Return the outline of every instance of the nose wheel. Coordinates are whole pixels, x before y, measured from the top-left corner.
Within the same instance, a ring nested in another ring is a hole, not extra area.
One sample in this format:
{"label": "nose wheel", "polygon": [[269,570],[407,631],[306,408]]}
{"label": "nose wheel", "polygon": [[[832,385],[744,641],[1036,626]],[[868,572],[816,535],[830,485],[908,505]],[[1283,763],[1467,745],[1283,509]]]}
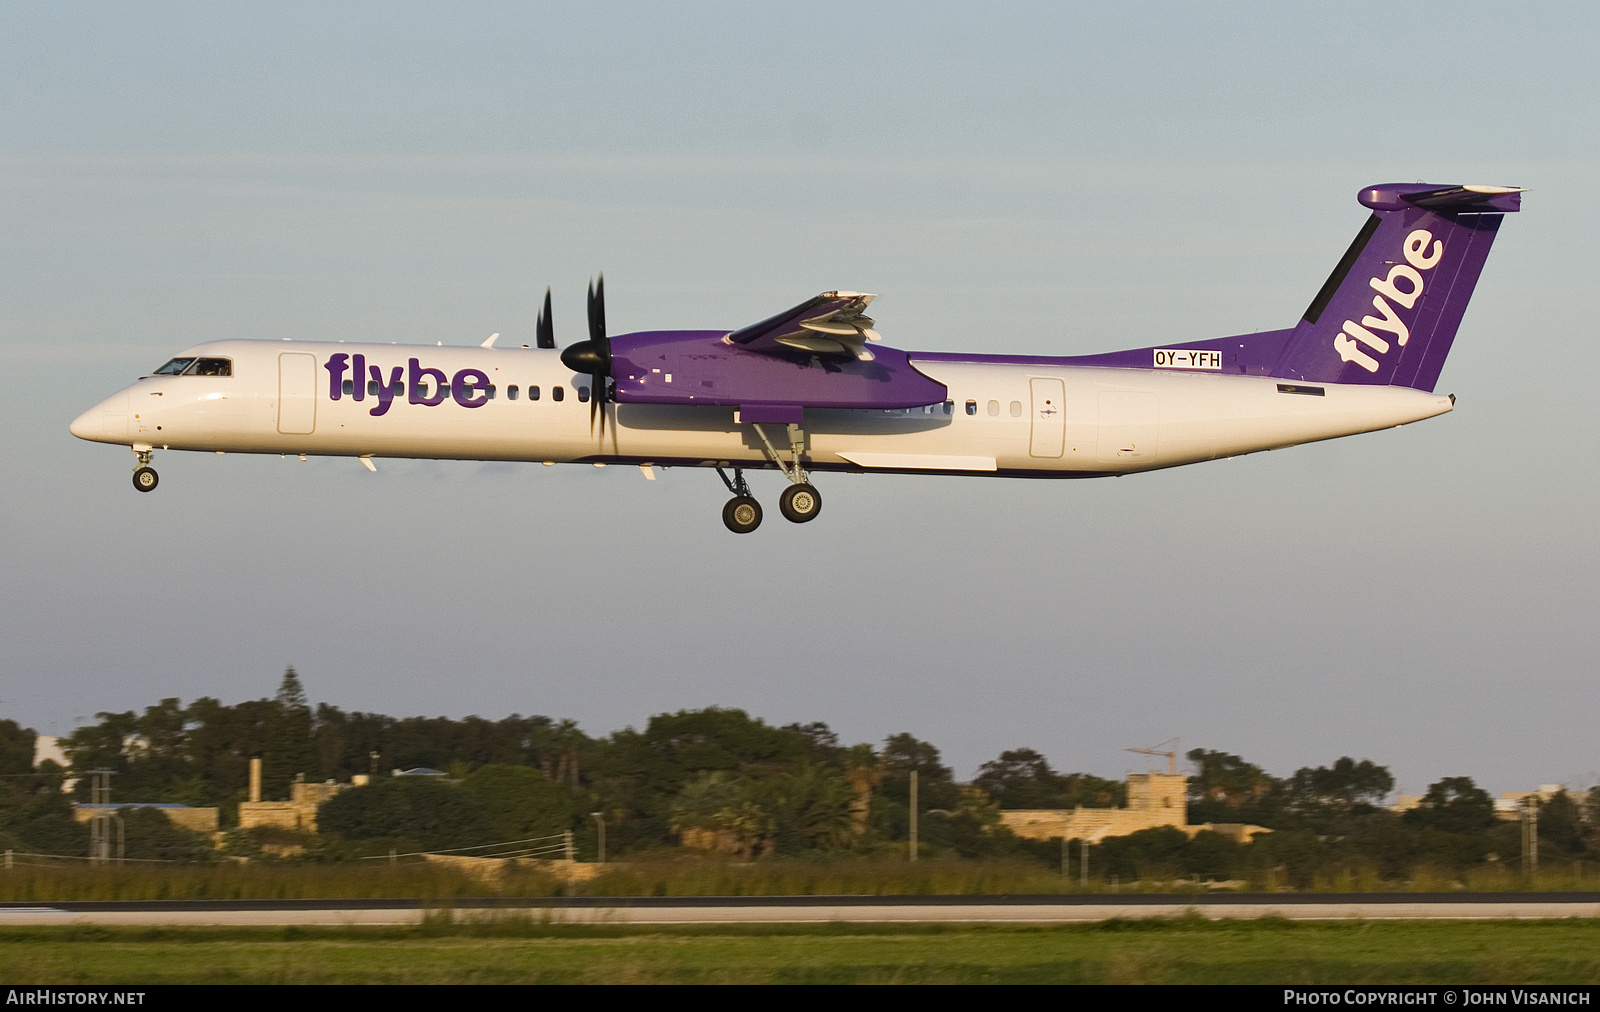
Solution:
{"label": "nose wheel", "polygon": [[151,492],[157,487],[159,480],[158,474],[150,465],[152,457],[152,450],[149,446],[134,446],[136,466],[132,476],[133,485],[140,492]]}

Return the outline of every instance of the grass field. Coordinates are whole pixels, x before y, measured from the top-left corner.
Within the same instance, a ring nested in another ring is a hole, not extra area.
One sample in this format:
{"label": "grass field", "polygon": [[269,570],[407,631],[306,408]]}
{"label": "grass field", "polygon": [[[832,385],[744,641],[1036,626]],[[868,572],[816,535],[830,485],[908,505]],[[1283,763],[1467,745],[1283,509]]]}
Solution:
{"label": "grass field", "polygon": [[1230,922],[1182,921],[1112,921],[1090,926],[1036,927],[778,926],[665,929],[552,926],[517,921],[477,924],[433,923],[410,929],[0,929],[0,984],[308,983],[1271,983],[1600,984],[1600,921],[1295,923],[1273,920]]}

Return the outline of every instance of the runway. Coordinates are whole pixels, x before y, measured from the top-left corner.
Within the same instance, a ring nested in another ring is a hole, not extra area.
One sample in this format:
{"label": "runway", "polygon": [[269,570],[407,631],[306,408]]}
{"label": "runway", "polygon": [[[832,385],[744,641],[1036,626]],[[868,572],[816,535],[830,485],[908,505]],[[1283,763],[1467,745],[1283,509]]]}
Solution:
{"label": "runway", "polygon": [[659,925],[874,923],[1060,924],[1098,922],[1115,918],[1166,918],[1197,915],[1213,919],[1277,917],[1292,920],[1452,920],[1600,918],[1600,893],[1526,893],[1371,893],[1182,895],[1168,894],[1099,894],[1000,896],[611,897],[336,900],[183,900],[26,903],[0,903],[0,926],[227,926],[244,927],[417,925],[430,916],[482,920],[511,918],[571,924]]}

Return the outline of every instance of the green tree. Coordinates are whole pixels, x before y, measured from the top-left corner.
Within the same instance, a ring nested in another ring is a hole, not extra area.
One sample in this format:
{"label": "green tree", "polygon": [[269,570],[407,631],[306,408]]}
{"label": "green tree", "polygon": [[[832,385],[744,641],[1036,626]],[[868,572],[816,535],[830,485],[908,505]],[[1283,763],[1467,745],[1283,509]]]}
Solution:
{"label": "green tree", "polygon": [[1235,755],[1213,750],[1193,749],[1185,757],[1198,768],[1188,781],[1191,820],[1195,822],[1255,822],[1268,826],[1275,825],[1281,784],[1259,767]]}
{"label": "green tree", "polygon": [[23,728],[11,719],[2,719],[0,723],[0,775],[9,776],[25,775],[33,772],[33,758],[36,733],[32,728]]}
{"label": "green tree", "polygon": [[972,784],[986,792],[1003,809],[1066,809],[1082,805],[1086,807],[1117,807],[1126,803],[1126,784],[1080,773],[1064,774],[1056,772],[1041,754],[1029,747],[1002,752],[998,759],[983,764]]}
{"label": "green tree", "polygon": [[119,813],[123,821],[122,832],[125,845],[125,856],[130,859],[196,862],[209,860],[213,852],[205,835],[175,826],[159,809],[148,807],[122,808]]}
{"label": "green tree", "polygon": [[1350,757],[1341,757],[1331,767],[1301,768],[1289,779],[1288,790],[1292,804],[1301,810],[1315,810],[1341,814],[1353,812],[1360,806],[1370,808],[1380,803],[1394,787],[1394,780],[1386,768],[1365,759],[1357,762]]}
{"label": "green tree", "polygon": [[1409,823],[1420,828],[1455,834],[1480,833],[1496,823],[1493,802],[1488,793],[1477,787],[1470,777],[1447,777],[1431,785],[1417,807],[1405,813],[1403,818]]}
{"label": "green tree", "polygon": [[264,798],[288,798],[290,784],[301,774],[312,774],[318,770],[312,713],[303,686],[293,666],[287,668],[275,697],[263,710],[264,725],[262,729],[263,747],[261,753]]}
{"label": "green tree", "polygon": [[413,841],[422,849],[450,849],[498,842],[487,811],[479,797],[427,777],[386,777],[367,785],[343,791],[318,808],[318,830],[352,839],[403,838]]}
{"label": "green tree", "polygon": [[1588,851],[1585,828],[1581,807],[1564,788],[1542,804],[1538,812],[1538,831],[1541,852],[1571,856],[1583,855]]}
{"label": "green tree", "polygon": [[491,834],[498,841],[513,841],[559,834],[570,827],[573,815],[572,802],[568,793],[537,770],[524,766],[490,764],[468,773],[459,789],[478,800],[486,814]]}

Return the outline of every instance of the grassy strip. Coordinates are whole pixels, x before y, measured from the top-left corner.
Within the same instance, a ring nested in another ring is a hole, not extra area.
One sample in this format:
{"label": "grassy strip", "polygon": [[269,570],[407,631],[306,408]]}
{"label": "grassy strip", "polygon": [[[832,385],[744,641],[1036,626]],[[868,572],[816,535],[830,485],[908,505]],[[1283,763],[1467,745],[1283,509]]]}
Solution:
{"label": "grassy strip", "polygon": [[1274,920],[1227,922],[1181,919],[1051,927],[858,925],[645,927],[548,925],[526,920],[455,924],[437,921],[418,928],[194,929],[0,928],[0,982],[36,984],[274,983],[1244,983],[1600,983],[1600,921],[1299,923]]}
{"label": "grassy strip", "polygon": [[[379,862],[320,863],[302,862],[236,864],[18,867],[0,873],[0,900],[23,902],[183,899],[414,898],[446,900],[457,897],[586,895],[597,896],[932,895],[1042,894],[1109,891],[1107,882],[1093,880],[1084,885],[1026,861],[937,859],[917,862],[859,857],[743,863],[699,857],[676,856],[638,860],[613,865],[592,881],[571,885],[562,877],[522,867],[492,878],[476,877],[455,868],[421,862],[391,864]],[[1444,891],[1464,887],[1476,891],[1595,889],[1600,880],[1551,875],[1530,879],[1510,873],[1474,874],[1462,881],[1421,872],[1402,885],[1338,879],[1320,883],[1313,891]],[[1200,883],[1147,882],[1123,884],[1119,891],[1181,894],[1207,891]]]}

